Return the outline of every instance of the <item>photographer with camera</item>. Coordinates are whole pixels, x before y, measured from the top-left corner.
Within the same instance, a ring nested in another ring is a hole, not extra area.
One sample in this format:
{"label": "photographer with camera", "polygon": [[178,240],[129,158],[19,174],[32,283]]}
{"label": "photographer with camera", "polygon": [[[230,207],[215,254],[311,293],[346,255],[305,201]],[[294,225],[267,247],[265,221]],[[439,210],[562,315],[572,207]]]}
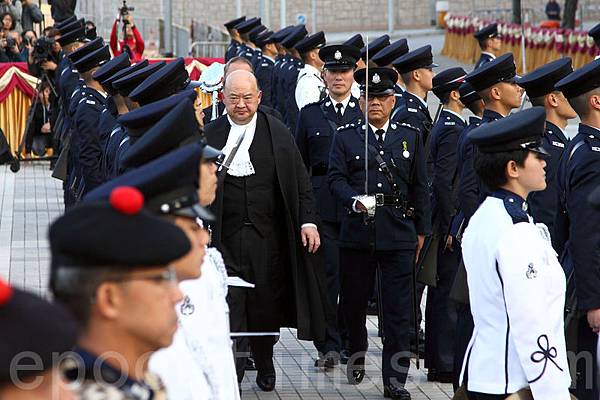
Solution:
{"label": "photographer with camera", "polygon": [[[113,25],[110,37],[110,47],[114,55],[117,56],[121,54],[126,50],[129,54],[130,58],[132,62],[137,62],[142,59],[145,45],[141,35],[134,23],[133,18],[130,12],[134,11],[134,7],[128,7],[126,1],[124,0],[123,5],[119,10],[119,13]],[[117,26],[120,21],[122,25],[122,39],[118,40]]]}
{"label": "photographer with camera", "polygon": [[48,148],[52,146],[52,128],[54,124],[53,118],[54,114],[52,108],[54,104],[52,89],[48,81],[43,81],[40,85],[38,95],[38,101],[34,102],[29,112],[33,114],[26,135],[25,145],[26,155],[32,152],[37,156],[43,156]]}
{"label": "photographer with camera", "polygon": [[21,37],[19,33],[15,31],[11,30],[8,31],[4,30],[0,33],[0,62],[23,62],[27,60],[22,56],[20,46],[21,41]]}

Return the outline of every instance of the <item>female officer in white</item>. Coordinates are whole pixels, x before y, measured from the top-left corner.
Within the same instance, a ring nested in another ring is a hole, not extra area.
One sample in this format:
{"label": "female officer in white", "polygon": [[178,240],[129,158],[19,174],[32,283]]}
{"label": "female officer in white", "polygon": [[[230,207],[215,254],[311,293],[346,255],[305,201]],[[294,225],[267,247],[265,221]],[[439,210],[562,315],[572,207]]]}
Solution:
{"label": "female officer in white", "polygon": [[469,137],[478,148],[476,170],[483,184],[492,191],[473,216],[465,232],[462,245],[463,258],[467,272],[471,308],[475,327],[463,364],[461,380],[474,400],[503,399],[508,395],[529,387],[535,399],[569,400],[570,375],[567,362],[563,320],[566,287],[565,276],[551,245],[547,228],[541,224],[536,225],[528,214],[525,200],[529,192],[546,188],[541,137],[544,131],[545,113],[543,107],[535,107],[497,121],[486,124],[472,131]]}

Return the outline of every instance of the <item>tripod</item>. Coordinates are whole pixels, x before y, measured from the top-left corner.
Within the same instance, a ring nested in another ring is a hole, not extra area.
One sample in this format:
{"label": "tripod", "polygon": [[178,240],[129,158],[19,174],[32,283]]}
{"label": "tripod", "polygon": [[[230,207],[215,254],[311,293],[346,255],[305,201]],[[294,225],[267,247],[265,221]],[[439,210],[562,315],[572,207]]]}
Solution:
{"label": "tripod", "polygon": [[45,81],[56,98],[57,94],[56,90],[46,71],[42,69],[42,74],[36,86],[34,99],[31,105],[26,122],[25,131],[17,152],[16,157],[17,161],[39,161],[56,160],[57,155],[47,156],[35,158],[23,158],[22,156],[23,150],[26,145],[28,135],[31,135],[30,128],[35,112],[40,102],[40,90]]}

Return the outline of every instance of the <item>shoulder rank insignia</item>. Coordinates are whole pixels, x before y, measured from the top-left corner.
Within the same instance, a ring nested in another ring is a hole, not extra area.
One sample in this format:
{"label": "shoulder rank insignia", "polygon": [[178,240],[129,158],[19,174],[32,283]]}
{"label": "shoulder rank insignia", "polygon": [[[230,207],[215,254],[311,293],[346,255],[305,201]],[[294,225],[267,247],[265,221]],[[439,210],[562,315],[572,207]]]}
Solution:
{"label": "shoulder rank insignia", "polygon": [[453,121],[446,121],[445,124],[447,126],[454,126],[456,123]]}
{"label": "shoulder rank insignia", "polygon": [[557,147],[564,148],[565,146],[565,144],[561,142],[555,141],[551,141],[552,145]]}
{"label": "shoulder rank insignia", "polygon": [[418,111],[417,109],[408,107],[407,110],[408,111],[413,113],[417,113]]}

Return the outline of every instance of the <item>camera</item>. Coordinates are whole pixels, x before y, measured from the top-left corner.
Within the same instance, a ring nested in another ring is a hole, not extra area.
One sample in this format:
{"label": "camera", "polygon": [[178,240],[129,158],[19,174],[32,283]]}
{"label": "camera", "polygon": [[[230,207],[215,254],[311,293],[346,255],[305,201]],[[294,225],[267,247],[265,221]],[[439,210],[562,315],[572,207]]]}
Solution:
{"label": "camera", "polygon": [[42,36],[37,41],[33,49],[33,60],[35,64],[39,64],[49,60],[52,54],[52,49],[55,39]]}
{"label": "camera", "polygon": [[[131,7],[127,6],[127,1],[125,0],[123,0],[123,4],[120,8],[119,10],[121,17],[122,17],[130,14],[128,13],[131,12],[135,11],[135,7]],[[125,20],[124,22],[127,23],[129,22]]]}
{"label": "camera", "polygon": [[9,48],[14,48],[12,47],[17,46],[17,43],[15,39],[11,37],[8,37],[6,40],[6,47]]}

